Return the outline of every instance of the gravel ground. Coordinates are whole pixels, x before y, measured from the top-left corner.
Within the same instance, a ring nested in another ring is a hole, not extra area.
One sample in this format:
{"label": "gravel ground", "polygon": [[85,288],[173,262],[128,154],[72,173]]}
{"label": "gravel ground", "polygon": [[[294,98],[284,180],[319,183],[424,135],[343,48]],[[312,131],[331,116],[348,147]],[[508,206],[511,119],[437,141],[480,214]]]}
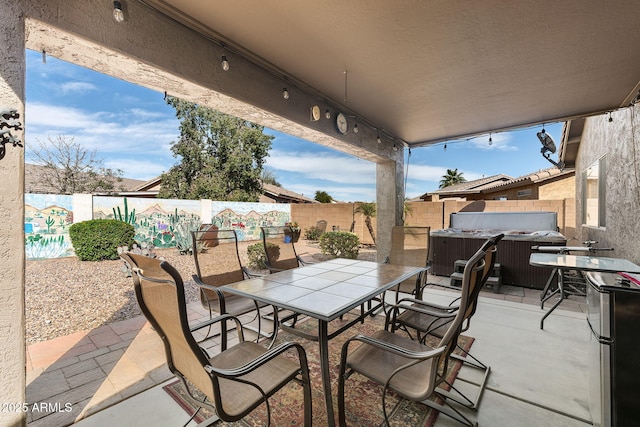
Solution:
{"label": "gravel ground", "polygon": [[[85,330],[93,329],[103,325],[137,316],[141,313],[134,294],[132,278],[126,276],[122,270],[123,260],[93,262],[79,261],[75,256],[55,259],[27,261],[25,274],[26,288],[25,292],[26,304],[26,339],[28,345]],[[185,290],[187,301],[199,301],[199,292],[191,277],[196,272],[192,255],[180,255],[177,249],[155,249],[156,255],[165,259],[179,271],[185,281]],[[301,241],[295,245],[298,252],[303,257],[311,255],[316,259],[321,259],[317,244]],[[375,259],[375,249],[361,249],[359,259]],[[246,265],[246,247],[249,243],[240,242],[239,249],[242,261]]]}

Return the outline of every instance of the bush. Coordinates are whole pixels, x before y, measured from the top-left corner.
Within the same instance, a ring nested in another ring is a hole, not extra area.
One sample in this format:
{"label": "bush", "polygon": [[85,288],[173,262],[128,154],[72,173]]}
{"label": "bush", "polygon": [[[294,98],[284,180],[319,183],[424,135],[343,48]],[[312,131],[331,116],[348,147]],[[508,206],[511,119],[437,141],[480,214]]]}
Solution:
{"label": "bush", "polygon": [[99,219],[81,222],[71,225],[69,229],[69,233],[75,252],[79,259],[83,261],[114,260],[119,258],[117,247],[122,246],[131,247],[134,243],[135,229],[133,225],[117,220]]}
{"label": "bush", "polygon": [[331,256],[335,258],[339,257],[343,258],[356,259],[358,255],[359,241],[358,237],[356,234],[348,232],[338,232],[326,232],[321,235],[319,240],[319,244],[322,254]]}
{"label": "bush", "polygon": [[[263,243],[257,243],[247,247],[247,252],[249,260],[249,266],[256,269],[266,269],[266,262],[267,258],[265,253]],[[272,243],[268,243],[268,247],[271,255],[272,255],[272,259],[277,260],[279,257],[280,247],[277,245]]]}
{"label": "bush", "polygon": [[321,235],[322,235],[322,231],[316,227],[315,226],[311,226],[311,227],[305,230],[304,237],[307,240],[318,241]]}

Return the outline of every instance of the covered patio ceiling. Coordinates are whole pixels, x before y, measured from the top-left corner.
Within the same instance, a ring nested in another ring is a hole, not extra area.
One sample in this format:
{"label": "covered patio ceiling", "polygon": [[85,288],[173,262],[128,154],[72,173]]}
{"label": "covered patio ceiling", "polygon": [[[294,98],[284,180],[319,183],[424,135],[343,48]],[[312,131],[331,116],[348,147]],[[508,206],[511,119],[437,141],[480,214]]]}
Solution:
{"label": "covered patio ceiling", "polygon": [[332,0],[309,2],[294,0],[223,0],[212,2],[197,0],[143,0],[146,4],[205,35],[235,54],[240,54],[297,87],[338,105],[357,120],[404,142],[411,147],[598,114],[629,105],[637,97],[640,77],[640,33],[637,29],[640,6],[638,1],[531,0],[512,2],[489,0],[466,1],[434,0],[393,1],[383,0],[352,1]]}

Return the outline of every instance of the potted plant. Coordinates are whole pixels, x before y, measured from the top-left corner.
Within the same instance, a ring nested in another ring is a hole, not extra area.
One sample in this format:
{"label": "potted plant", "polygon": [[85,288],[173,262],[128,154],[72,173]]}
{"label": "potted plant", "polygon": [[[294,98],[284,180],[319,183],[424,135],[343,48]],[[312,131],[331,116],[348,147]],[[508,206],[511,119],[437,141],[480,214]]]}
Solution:
{"label": "potted plant", "polygon": [[297,222],[288,222],[284,225],[290,227],[291,231],[287,230],[285,230],[285,236],[290,236],[292,242],[296,243],[299,239],[301,230]]}

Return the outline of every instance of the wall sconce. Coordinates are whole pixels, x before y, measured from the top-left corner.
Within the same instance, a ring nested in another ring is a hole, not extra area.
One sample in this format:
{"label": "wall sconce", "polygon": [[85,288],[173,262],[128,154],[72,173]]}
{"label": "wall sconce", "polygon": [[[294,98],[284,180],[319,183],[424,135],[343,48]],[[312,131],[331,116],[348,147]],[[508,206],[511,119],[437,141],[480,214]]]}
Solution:
{"label": "wall sconce", "polygon": [[228,71],[230,67],[229,63],[227,59],[226,55],[223,55],[221,59],[221,62],[222,68],[224,71]]}
{"label": "wall sconce", "polygon": [[114,1],[113,4],[114,7],[113,12],[113,16],[114,20],[118,23],[123,23],[125,20],[125,18],[121,3],[120,1]]}
{"label": "wall sconce", "polygon": [[288,91],[286,87],[284,87],[282,93],[283,98],[285,99],[289,99],[290,96]]}

